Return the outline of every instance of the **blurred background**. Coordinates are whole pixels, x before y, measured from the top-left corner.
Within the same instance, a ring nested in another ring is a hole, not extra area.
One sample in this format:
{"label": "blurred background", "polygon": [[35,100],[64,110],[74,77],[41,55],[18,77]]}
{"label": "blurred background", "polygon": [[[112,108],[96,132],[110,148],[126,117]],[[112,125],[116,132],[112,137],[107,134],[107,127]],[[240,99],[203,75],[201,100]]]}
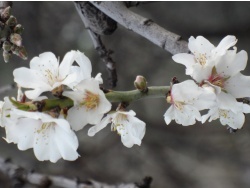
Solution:
{"label": "blurred background", "polygon": [[[51,175],[61,175],[71,178],[78,177],[83,180],[94,179],[112,184],[120,182],[139,182],[145,175],[153,178],[152,188],[177,188],[181,187],[190,188],[203,188],[218,187],[223,188],[250,187],[250,115],[246,115],[246,121],[243,129],[238,131],[234,134],[230,134],[228,130],[217,121],[210,123],[202,124],[198,123],[188,127],[183,127],[172,122],[168,127],[164,122],[163,115],[168,107],[164,99],[151,99],[138,101],[130,105],[128,109],[132,109],[137,113],[137,117],[146,122],[147,126],[146,134],[140,147],[136,146],[130,149],[123,146],[118,135],[108,127],[93,137],[87,137],[88,126],[77,133],[80,144],[78,151],[81,157],[73,162],[61,160],[55,164],[48,162],[40,162],[34,157],[33,150],[19,151],[15,144],[8,144],[0,138],[0,157],[11,157],[13,162],[26,168]],[[90,58],[93,68],[93,77],[100,71],[106,81],[104,85],[108,89],[106,68],[95,51],[89,36],[72,2],[13,2],[13,14],[24,27],[23,42],[28,52],[29,57],[26,62],[14,56],[7,65],[0,56],[0,86],[12,83],[13,79],[12,71],[18,67],[29,66],[29,61],[35,56],[46,51],[51,51],[62,59],[65,53],[73,49],[82,51]],[[157,2],[130,8],[135,12],[154,21],[168,30],[180,34],[186,41],[191,36],[203,35],[216,45],[227,35],[235,35],[238,39],[237,47],[239,51],[243,49],[250,53],[250,2]],[[169,53],[156,46],[142,37],[118,25],[118,28],[113,35],[102,37],[107,48],[114,50],[113,59],[117,62],[118,84],[116,90],[134,90],[133,81],[137,75],[146,76],[149,86],[168,85],[172,77],[177,76],[180,82],[190,78],[185,75],[185,67],[174,63]],[[16,90],[1,95],[1,99],[5,96],[16,96]],[[0,136],[5,137],[4,129],[0,129]],[[250,73],[249,64],[243,74]]]}

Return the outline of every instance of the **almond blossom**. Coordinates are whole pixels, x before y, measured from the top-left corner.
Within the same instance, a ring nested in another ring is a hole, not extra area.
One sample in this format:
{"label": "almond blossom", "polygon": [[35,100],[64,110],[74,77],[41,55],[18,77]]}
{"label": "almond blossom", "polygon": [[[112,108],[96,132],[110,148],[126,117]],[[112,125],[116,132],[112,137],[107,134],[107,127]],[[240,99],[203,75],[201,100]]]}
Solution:
{"label": "almond blossom", "polygon": [[196,37],[198,38],[190,37],[189,40],[188,46],[192,54],[183,53],[177,54],[172,57],[175,62],[182,64],[187,67],[186,68],[186,74],[189,75],[198,82],[200,82],[205,79],[206,79],[210,76],[213,66],[214,68],[215,62],[216,60],[226,53],[229,48],[234,46],[236,44],[237,40],[235,36],[231,36],[229,35],[222,39],[222,40],[217,47],[216,47],[208,41],[208,40],[201,36]]}
{"label": "almond blossom", "polygon": [[75,85],[74,91],[67,91],[63,92],[63,95],[70,98],[74,101],[74,106],[72,107],[68,110],[67,119],[70,123],[72,127],[73,130],[77,131],[81,129],[86,125],[89,123],[90,124],[96,124],[100,122],[104,114],[110,111],[111,107],[111,103],[106,99],[105,95],[101,89],[100,91],[99,84],[102,80],[100,76],[100,74],[99,74],[94,78],[86,79],[82,81],[76,86]]}
{"label": "almond blossom", "polygon": [[181,83],[175,84],[174,84],[171,89],[170,94],[167,98],[167,102],[172,104],[171,105],[164,115],[164,117],[166,124],[168,124],[173,120],[177,121],[175,122],[184,126],[192,125],[195,124],[196,120],[201,122],[201,115],[199,111],[202,110],[207,109],[214,104],[215,100],[215,93],[212,91],[200,87],[192,80],[188,80]]}
{"label": "almond blossom", "polygon": [[250,106],[241,102],[237,102],[235,98],[227,93],[222,92],[218,95],[217,96],[217,100],[216,105],[213,105],[209,110],[207,114],[202,116],[202,123],[204,123],[208,118],[210,123],[213,120],[220,119],[221,124],[223,125],[227,125],[234,129],[241,129],[245,121],[245,117],[244,113],[250,113]]}
{"label": "almond blossom", "polygon": [[104,117],[100,123],[94,126],[89,129],[88,134],[89,136],[93,136],[98,132],[107,126],[107,124],[111,123],[111,130],[113,131],[117,131],[117,133],[121,136],[121,140],[124,146],[130,148],[135,144],[140,146],[141,145],[141,141],[145,134],[145,123],[134,116],[136,115],[134,111],[133,110],[127,111],[129,112],[119,110],[113,113],[109,113],[106,117]]}
{"label": "almond blossom", "polygon": [[[72,50],[65,55],[60,65],[54,54],[50,52],[46,52],[41,54],[37,57],[33,58],[30,63],[30,68],[22,67],[14,70],[13,75],[14,73],[14,81],[20,85],[20,87],[32,89],[25,92],[26,96],[31,99],[37,98],[42,92],[49,91],[53,91],[54,93],[61,92],[62,88],[59,88],[65,85],[72,88],[77,84],[84,78],[90,78],[92,69],[90,61],[84,54],[78,51],[74,51]],[[75,60],[79,66],[71,66]]]}
{"label": "almond blossom", "polygon": [[39,161],[49,160],[54,163],[58,161],[61,157],[62,159],[71,161],[75,160],[80,156],[77,152],[78,144],[78,140],[74,132],[70,128],[69,123],[64,119],[58,118],[54,118],[49,115],[39,112],[28,112],[16,109],[10,110],[9,123],[5,125],[6,135],[5,140],[9,143],[13,143],[17,144],[18,149],[22,150],[26,150],[30,148],[33,148],[35,156]]}

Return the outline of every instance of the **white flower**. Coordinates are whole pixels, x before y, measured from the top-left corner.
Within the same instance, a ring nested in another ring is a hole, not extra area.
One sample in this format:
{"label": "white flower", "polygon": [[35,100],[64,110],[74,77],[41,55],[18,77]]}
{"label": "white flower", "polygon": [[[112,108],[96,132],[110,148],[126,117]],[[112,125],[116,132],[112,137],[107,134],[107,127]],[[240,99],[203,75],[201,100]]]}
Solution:
{"label": "white flower", "polygon": [[227,125],[234,129],[241,129],[245,121],[245,115],[242,113],[250,113],[250,106],[241,102],[237,102],[235,98],[227,93],[221,92],[221,93],[217,95],[217,101],[216,105],[212,106],[208,112],[207,114],[202,116],[202,123],[204,123],[209,117],[209,122],[210,122],[219,118],[222,125]]}
{"label": "white flower", "polygon": [[9,97],[4,97],[4,102],[1,101],[1,106],[0,113],[1,111],[0,118],[0,126],[3,127],[4,127],[9,124],[15,124],[15,120],[14,120],[10,118],[9,119],[10,113],[10,111],[15,108],[16,108],[9,99]]}
{"label": "white flower", "polygon": [[36,158],[41,161],[48,160],[52,162],[57,162],[61,158],[72,161],[77,159],[79,155],[76,151],[78,147],[78,141],[76,136],[74,132],[70,128],[69,123],[64,119],[58,119],[54,118],[49,115],[43,113],[37,112],[28,112],[15,109],[10,110],[10,119],[15,119],[16,123],[7,124],[5,127],[6,131],[6,136],[5,140],[9,143],[13,142],[13,143],[17,144],[19,150],[26,150],[30,148],[33,148]]}
{"label": "white flower", "polygon": [[[63,60],[60,65],[57,59],[54,54],[50,52],[46,52],[39,55],[39,57],[35,57],[31,60],[30,65],[30,69],[23,67],[14,70],[13,75],[14,73],[14,81],[19,84],[20,87],[34,89],[25,92],[26,96],[31,99],[35,99],[43,92],[47,91],[51,91],[63,85],[73,88],[77,84],[84,78],[90,78],[92,69],[91,64],[88,58],[82,53],[78,51],[74,51],[72,50],[66,54]],[[76,66],[71,66],[75,60],[80,67]]]}
{"label": "white flower", "polygon": [[183,53],[177,54],[172,57],[175,62],[182,64],[186,66],[186,74],[189,75],[198,82],[200,82],[203,80],[208,78],[211,73],[213,66],[214,68],[215,62],[216,60],[226,53],[228,49],[236,44],[237,40],[234,36],[227,36],[223,39],[222,40],[217,47],[216,47],[208,41],[208,40],[201,36],[199,36],[195,39],[194,37],[190,37],[189,40],[188,46],[192,54]]}
{"label": "white flower", "polygon": [[73,130],[77,131],[81,129],[87,124],[96,124],[100,122],[104,114],[111,110],[111,103],[106,99],[105,95],[101,89],[100,91],[99,84],[100,80],[101,82],[100,74],[98,74],[96,79],[92,78],[90,79],[86,79],[82,81],[75,87],[75,91],[67,91],[63,92],[63,95],[68,97],[72,99],[74,102],[74,106],[69,109],[68,112],[67,119],[70,123],[72,127]]}
{"label": "white flower", "polygon": [[226,54],[221,57],[219,61],[217,61],[211,72],[209,76],[206,80],[210,83],[215,87],[220,88],[221,90],[230,94],[236,98],[249,97],[250,95],[250,76],[245,76],[239,72],[243,70],[246,68],[248,56],[247,57],[247,52],[243,50],[236,54],[236,50],[229,50]]}
{"label": "white flower", "polygon": [[214,104],[215,100],[215,96],[214,92],[197,86],[197,84],[192,80],[188,80],[181,83],[175,84],[172,87],[170,94],[171,95],[167,97],[167,102],[171,103],[171,105],[164,115],[164,117],[166,124],[168,124],[173,120],[177,121],[175,122],[184,126],[192,125],[195,124],[196,120],[201,121],[201,115],[199,111],[205,109],[207,109]]}
{"label": "white flower", "polygon": [[2,101],[0,101],[0,118],[1,122],[0,120],[0,126],[3,127],[4,127],[4,125],[2,121],[4,115],[3,112],[3,108],[4,102]]}
{"label": "white flower", "polygon": [[107,126],[107,124],[111,123],[111,130],[116,131],[117,131],[120,136],[121,136],[121,140],[125,147],[131,148],[134,144],[141,145],[141,141],[145,134],[145,123],[134,116],[136,115],[134,111],[130,110],[129,112],[121,111],[117,111],[114,113],[107,114],[107,116],[103,118],[101,122],[98,124],[94,126],[89,129],[88,134],[89,136],[93,136],[98,132]]}

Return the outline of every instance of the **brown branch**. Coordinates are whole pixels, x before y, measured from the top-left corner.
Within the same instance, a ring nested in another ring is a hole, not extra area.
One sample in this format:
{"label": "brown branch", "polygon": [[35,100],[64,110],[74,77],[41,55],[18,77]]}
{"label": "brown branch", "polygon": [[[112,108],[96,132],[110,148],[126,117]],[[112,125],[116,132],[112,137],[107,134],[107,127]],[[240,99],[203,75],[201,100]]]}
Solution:
{"label": "brown branch", "polygon": [[79,179],[71,179],[59,176],[54,176],[43,174],[33,172],[25,169],[10,162],[10,160],[5,160],[2,158],[0,158],[0,171],[9,178],[12,184],[12,187],[21,187],[25,185],[26,184],[31,184],[39,186],[37,187],[47,188],[51,186],[55,187],[68,188],[149,188],[152,180],[152,178],[147,178],[149,177],[144,178],[143,182],[141,183],[122,183],[115,185],[111,185],[93,180],[83,181],[79,181]]}
{"label": "brown branch", "polygon": [[128,29],[133,31],[147,39],[167,51],[168,51],[173,54],[184,52],[188,52],[188,46],[186,41],[182,40],[180,36],[176,34],[166,30],[155,23],[151,20],[143,17],[133,12],[127,8],[123,2],[107,2],[109,1],[98,2],[90,1],[93,5],[123,26]]}
{"label": "brown branch", "polygon": [[[111,55],[112,51],[111,50],[107,50],[103,43],[101,39],[101,34],[110,34],[114,32],[117,26],[116,22],[112,22],[111,19],[104,14],[96,8],[91,4],[87,2],[74,2],[76,8],[85,26],[88,30],[88,32],[91,38],[95,48],[100,56],[102,60],[105,64],[108,72],[108,76],[109,84],[111,87],[115,87],[117,83],[117,76],[115,63],[110,55]],[[106,17],[103,16],[105,15]]]}

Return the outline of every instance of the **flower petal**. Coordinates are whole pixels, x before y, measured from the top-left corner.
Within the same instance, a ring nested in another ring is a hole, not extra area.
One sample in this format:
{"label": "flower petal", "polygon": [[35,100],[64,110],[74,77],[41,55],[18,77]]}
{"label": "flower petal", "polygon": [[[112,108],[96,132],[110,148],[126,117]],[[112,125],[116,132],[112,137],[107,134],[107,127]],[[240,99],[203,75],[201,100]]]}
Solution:
{"label": "flower petal", "polygon": [[185,53],[179,53],[181,54],[177,54],[173,56],[172,55],[172,59],[176,62],[182,64],[186,67],[186,74],[189,75],[193,74],[193,66],[196,62],[195,57],[193,55]]}
{"label": "flower petal", "polygon": [[111,123],[110,115],[106,115],[108,116],[104,117],[100,123],[96,125],[91,127],[88,131],[88,136],[93,136],[98,132],[107,126],[107,124]]}
{"label": "flower petal", "polygon": [[88,57],[85,56],[84,53],[83,53],[79,51],[76,52],[75,60],[80,67],[81,69],[82,75],[82,79],[84,79],[91,78],[92,66],[90,60],[89,61]]}
{"label": "flower petal", "polygon": [[84,126],[88,124],[88,121],[86,116],[86,112],[85,108],[73,107],[68,110],[67,120],[69,121],[69,122],[73,130],[76,131],[81,130]]}
{"label": "flower petal", "polygon": [[53,81],[57,75],[58,77],[58,71],[59,63],[57,59],[53,53],[49,52],[46,52],[41,54],[40,53],[39,57],[35,57],[31,60],[30,65],[30,69],[36,70],[49,80],[52,76]]}
{"label": "flower petal", "polygon": [[216,70],[219,75],[225,77],[225,78],[233,76],[246,68],[248,56],[246,51],[243,51],[243,50],[236,54],[236,52],[232,50],[230,51],[229,51],[220,59],[216,65]]}
{"label": "flower petal", "polygon": [[59,67],[59,79],[61,80],[65,79],[70,72],[71,67],[75,59],[76,53],[76,51],[72,50],[71,51],[66,53]]}
{"label": "flower petal", "polygon": [[194,37],[190,37],[189,40],[188,46],[190,50],[195,56],[199,54],[207,54],[207,55],[211,54],[211,51],[215,48],[213,44],[212,44],[205,38],[201,36],[197,36],[199,37],[196,37],[196,40]]}
{"label": "flower petal", "polygon": [[240,73],[238,73],[232,77],[229,78],[225,83],[225,87],[226,91],[232,95],[236,98],[250,97],[250,76],[246,76]]}
{"label": "flower petal", "polygon": [[237,40],[235,36],[229,35],[225,37],[224,37],[219,44],[213,51],[214,54],[219,55],[224,55],[226,51],[227,50],[231,47],[235,45],[237,42]]}

